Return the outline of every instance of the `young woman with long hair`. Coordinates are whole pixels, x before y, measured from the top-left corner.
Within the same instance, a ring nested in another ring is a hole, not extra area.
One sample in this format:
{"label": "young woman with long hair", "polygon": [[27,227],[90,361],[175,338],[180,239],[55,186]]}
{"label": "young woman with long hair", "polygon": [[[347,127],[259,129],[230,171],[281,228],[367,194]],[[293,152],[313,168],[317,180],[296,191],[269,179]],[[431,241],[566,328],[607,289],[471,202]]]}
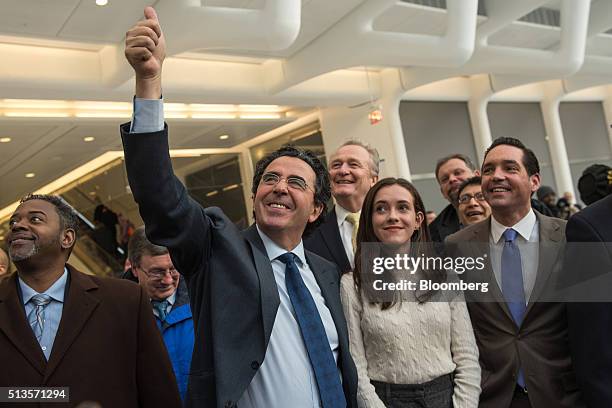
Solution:
{"label": "young woman with long hair", "polygon": [[[387,407],[452,408],[477,408],[480,391],[480,369],[478,359],[478,351],[466,305],[461,294],[451,297],[431,291],[406,291],[391,293],[391,297],[378,296],[370,285],[378,278],[393,282],[392,271],[377,275],[371,269],[374,257],[393,257],[405,254],[412,256],[435,256],[427,227],[424,221],[426,211],[419,193],[411,183],[401,178],[384,178],[374,185],[366,196],[360,217],[355,260],[355,271],[344,275],[341,281],[341,296],[349,330],[351,352],[357,367],[359,377],[358,400],[359,407],[376,408]],[[437,281],[445,280],[445,271],[420,269],[410,276]]]}

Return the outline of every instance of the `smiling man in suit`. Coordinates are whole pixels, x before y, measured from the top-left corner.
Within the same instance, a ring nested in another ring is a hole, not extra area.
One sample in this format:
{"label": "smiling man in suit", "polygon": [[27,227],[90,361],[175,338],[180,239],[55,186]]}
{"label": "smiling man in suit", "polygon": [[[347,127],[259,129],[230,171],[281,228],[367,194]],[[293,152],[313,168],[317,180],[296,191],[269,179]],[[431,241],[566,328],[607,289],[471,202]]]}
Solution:
{"label": "smiling man in suit", "polygon": [[[84,401],[95,401],[106,407],[128,408],[139,407],[180,407],[180,398],[168,356],[152,316],[150,303],[144,291],[132,282],[85,275],[66,263],[76,242],[77,218],[73,209],[58,196],[32,195],[24,198],[10,218],[7,238],[10,256],[18,271],[0,285],[0,367],[0,384],[4,386],[69,387],[70,404],[57,404],[58,407],[75,406]],[[38,405],[17,404],[25,408]]]}
{"label": "smiling man in suit", "polygon": [[491,290],[485,295],[465,292],[471,319],[479,348],[482,371],[482,391],[479,407],[484,408],[521,407],[548,408],[583,407],[571,361],[568,339],[568,325],[565,304],[550,301],[548,294],[560,273],[562,249],[565,239],[565,221],[541,215],[532,209],[530,197],[540,186],[539,164],[535,154],[515,138],[497,138],[487,150],[482,167],[482,192],[492,211],[491,217],[463,229],[447,238],[446,242],[448,251],[473,251],[480,256],[479,251],[488,251],[489,266],[480,273],[465,272],[464,280],[485,280]]}
{"label": "smiling man in suit", "polygon": [[342,274],[354,269],[355,238],[357,233],[359,217],[364,199],[372,185],[378,181],[379,165],[379,156],[377,150],[370,146],[358,141],[352,140],[346,142],[331,155],[328,167],[332,191],[336,204],[333,209],[326,214],[322,223],[304,242],[305,247],[309,250],[336,264]]}
{"label": "smiling man in suit", "polygon": [[133,122],[121,127],[129,181],[151,242],[168,248],[174,265],[187,280],[195,326],[195,343],[186,401],[188,407],[316,407],[356,407],[357,374],[349,350],[347,329],[340,302],[338,272],[335,265],[303,249],[302,234],[315,227],[330,197],[329,179],[323,165],[312,153],[289,147],[279,149],[257,163],[252,186],[255,225],[241,232],[219,208],[204,208],[192,199],[173,173],[168,148],[168,131],[163,122],[163,106],[161,98],[161,73],[165,52],[165,41],[155,10],[147,6],[144,19],[127,32],[125,55],[136,72],[136,93]]}

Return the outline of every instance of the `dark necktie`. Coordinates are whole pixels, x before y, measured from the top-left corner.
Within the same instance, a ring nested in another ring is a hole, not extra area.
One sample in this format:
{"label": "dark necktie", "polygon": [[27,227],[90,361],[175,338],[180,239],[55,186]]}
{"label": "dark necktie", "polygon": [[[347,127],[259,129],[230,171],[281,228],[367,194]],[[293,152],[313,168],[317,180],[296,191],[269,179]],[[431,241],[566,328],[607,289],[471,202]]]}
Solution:
{"label": "dark necktie", "polygon": [[167,307],[168,309],[169,302],[166,300],[161,301],[153,300],[152,303],[153,306],[158,313],[158,316],[161,322],[165,321],[165,320],[167,316]]}
{"label": "dark necktie", "polygon": [[296,255],[292,253],[286,253],[277,258],[286,265],[285,274],[285,281],[288,294],[296,314],[296,318],[303,338],[316,379],[323,408],[346,408],[346,402],[338,370],[325,330],[324,326],[313,299],[301,276],[295,261]]}
{"label": "dark necktie", "polygon": [[[503,235],[505,240],[501,261],[502,289],[503,294],[513,318],[519,328],[522,323],[526,309],[526,305],[525,298],[520,251],[516,243],[517,233],[518,232],[510,228],[505,230]],[[525,387],[524,375],[522,369],[519,369],[517,382],[521,387]]]}
{"label": "dark necktie", "polygon": [[40,343],[42,337],[44,326],[45,319],[44,318],[44,310],[47,305],[51,302],[51,297],[45,294],[37,294],[29,300],[34,304],[34,308],[30,312],[28,315],[28,321],[31,327],[38,342]]}

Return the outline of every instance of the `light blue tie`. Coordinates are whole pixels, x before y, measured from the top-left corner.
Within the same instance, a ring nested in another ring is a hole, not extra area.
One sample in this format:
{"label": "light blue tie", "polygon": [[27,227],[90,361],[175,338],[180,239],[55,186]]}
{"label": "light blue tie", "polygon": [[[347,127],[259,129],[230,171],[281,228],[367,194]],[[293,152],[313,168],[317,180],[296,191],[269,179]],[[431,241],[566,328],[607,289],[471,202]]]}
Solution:
{"label": "light blue tie", "polygon": [[160,301],[154,300],[153,299],[152,304],[153,306],[158,313],[158,316],[161,322],[165,321],[165,320],[167,316],[167,311],[169,303],[167,300]]}
{"label": "light blue tie", "polygon": [[339,372],[325,330],[324,326],[313,299],[301,276],[295,261],[297,257],[294,253],[287,252],[277,258],[286,265],[285,272],[285,281],[288,294],[295,311],[297,320],[309,357],[316,379],[322,406],[324,408],[346,408],[347,404],[340,379]]}
{"label": "light blue tie", "polygon": [[42,338],[44,327],[44,309],[52,300],[50,296],[45,294],[37,294],[32,297],[29,302],[33,302],[34,307],[28,315],[28,321],[39,344]]}
{"label": "light blue tie", "polygon": [[[522,269],[521,256],[520,251],[516,243],[518,232],[510,228],[505,230],[503,234],[505,241],[503,249],[501,261],[502,291],[512,316],[516,324],[520,328],[526,311],[526,307]],[[522,387],[525,387],[524,373],[520,368],[517,379],[517,384]]]}

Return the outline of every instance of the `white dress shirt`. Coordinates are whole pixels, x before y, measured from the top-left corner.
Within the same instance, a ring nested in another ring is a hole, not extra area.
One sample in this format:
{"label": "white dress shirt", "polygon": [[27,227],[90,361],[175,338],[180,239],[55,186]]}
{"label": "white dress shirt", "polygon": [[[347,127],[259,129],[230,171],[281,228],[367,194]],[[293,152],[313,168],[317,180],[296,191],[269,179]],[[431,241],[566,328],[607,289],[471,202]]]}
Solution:
{"label": "white dress shirt", "polygon": [[504,244],[504,240],[502,236],[505,230],[509,228],[516,230],[518,234],[516,240],[521,256],[523,280],[526,302],[528,302],[536,282],[539,257],[539,224],[534,212],[531,208],[527,215],[514,225],[510,227],[505,226],[497,221],[492,214],[491,219],[490,250],[491,256],[491,262],[498,286],[502,289],[501,260]]}
{"label": "white dress shirt", "polygon": [[346,220],[346,216],[352,213],[337,204],[335,205],[338,226],[344,249],[348,258],[352,269],[354,269],[354,250],[352,242],[353,224]]}
{"label": "white dress shirt", "polygon": [[[255,376],[237,404],[241,408],[284,407],[320,407],[320,399],[316,379],[292,304],[287,291],[285,281],[285,264],[276,258],[288,251],[277,245],[258,228],[258,232],[263,242],[270,260],[280,299],[280,303],[263,363],[262,363]],[[339,346],[338,334],[330,312],[326,305],[317,281],[305,258],[303,243],[301,242],[291,252],[298,256],[300,262],[296,262],[302,278],[313,298],[324,326],[336,364],[338,360]]]}

